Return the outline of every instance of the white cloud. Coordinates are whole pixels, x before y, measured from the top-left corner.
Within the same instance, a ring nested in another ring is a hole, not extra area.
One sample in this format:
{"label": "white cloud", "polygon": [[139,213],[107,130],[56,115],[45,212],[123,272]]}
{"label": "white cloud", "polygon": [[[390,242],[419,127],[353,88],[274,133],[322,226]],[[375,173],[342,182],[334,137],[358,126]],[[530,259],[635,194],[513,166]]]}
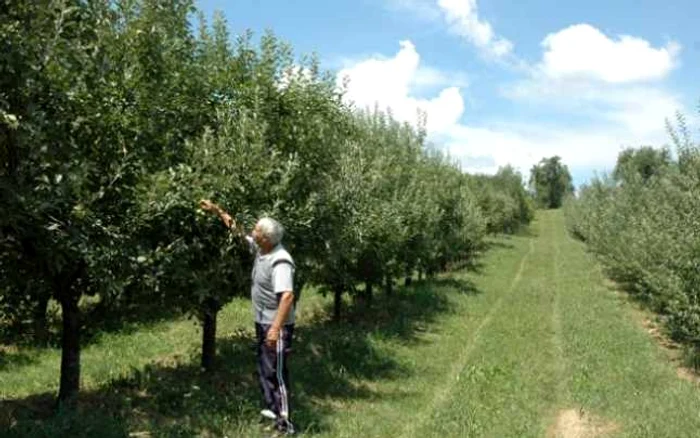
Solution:
{"label": "white cloud", "polygon": [[[416,123],[418,107],[427,112],[429,137],[435,144],[442,146],[461,162],[465,172],[494,174],[499,167],[511,164],[527,178],[531,167],[545,157],[559,155],[570,169],[611,169],[623,147],[660,146],[669,142],[664,120],[685,109],[681,97],[669,92],[660,86],[612,83],[593,77],[551,77],[536,69],[530,70],[530,77],[504,88],[503,95],[523,109],[521,116],[484,123],[466,125],[461,121],[465,108],[461,87],[467,83],[466,76],[421,65],[420,55],[411,41],[403,41],[398,52],[392,57],[375,55],[348,63],[338,76],[339,83],[345,75],[350,79],[346,97],[360,107],[377,105],[381,108],[391,108],[396,119]],[[417,97],[419,90],[433,90],[428,99]]]}
{"label": "white cloud", "polygon": [[512,53],[514,45],[510,41],[497,35],[490,23],[479,16],[477,0],[384,0],[390,9],[410,12],[414,17],[430,22],[444,21],[447,25],[450,32],[464,38],[487,55],[494,58],[503,58]]}
{"label": "white cloud", "polygon": [[681,97],[660,87],[604,84],[593,81],[559,81],[542,78],[534,78],[505,87],[502,91],[505,96],[524,104],[533,105],[561,112],[560,114],[586,118],[600,124],[608,123],[624,129],[631,135],[641,139],[646,135],[664,129],[666,118],[673,117],[676,112],[685,110]]}
{"label": "white cloud", "polygon": [[[575,128],[540,125],[527,126],[520,123],[505,123],[492,126],[475,127],[462,125],[456,125],[440,139],[451,155],[462,163],[463,170],[470,173],[494,174],[501,166],[511,165],[519,171],[527,178],[530,168],[543,158],[558,155],[570,169],[582,168],[609,169],[615,164],[619,152],[626,147],[637,147],[643,144],[659,146],[669,140],[662,128],[641,136],[631,134],[623,127],[617,128],[604,125]],[[484,157],[491,157],[493,162],[488,162]]]}
{"label": "white cloud", "polygon": [[611,122],[617,123],[628,131],[630,135],[644,141],[648,138],[656,140],[660,138],[660,134],[665,128],[665,119],[673,118],[677,111],[685,110],[680,97],[658,88],[630,88],[600,96],[599,99],[609,105],[610,109],[601,115]]}
{"label": "white cloud", "polygon": [[496,35],[490,23],[479,18],[477,0],[438,0],[437,3],[451,31],[467,39],[478,48],[483,50],[488,54],[499,58],[510,54],[513,49],[513,44],[508,40]]}
{"label": "white cloud", "polygon": [[451,76],[434,69],[420,68],[420,57],[411,41],[402,41],[398,52],[393,58],[372,57],[349,66],[339,72],[337,81],[341,83],[346,77],[349,81],[345,98],[359,107],[374,107],[376,103],[380,109],[390,108],[396,119],[416,123],[419,109],[427,113],[427,128],[430,133],[441,132],[458,121],[464,112],[464,103],[459,86],[444,87],[433,99],[422,99],[414,97],[414,85],[440,85]]}
{"label": "white cloud", "polygon": [[419,66],[411,81],[411,86],[417,88],[427,88],[447,86],[463,88],[469,86],[469,80],[466,74],[458,72],[448,72],[427,66]]}
{"label": "white cloud", "polygon": [[582,78],[598,80],[609,83],[624,83],[660,79],[668,75],[675,65],[681,47],[675,42],[668,43],[665,47],[655,48],[646,40],[628,35],[621,35],[618,40],[613,40],[591,25],[585,24],[578,24],[548,35],[541,43],[545,51],[539,68],[545,76],[553,79]]}
{"label": "white cloud", "polygon": [[570,27],[549,35],[541,42],[544,51],[541,63],[530,69],[528,78],[502,88],[502,94],[516,103],[535,110],[540,114],[551,114],[551,121],[563,120],[572,121],[568,126],[565,121],[556,126],[543,122],[541,116],[528,127],[523,121],[506,123],[487,129],[470,129],[460,130],[451,136],[460,140],[452,145],[452,149],[461,150],[468,156],[472,153],[470,148],[459,144],[483,142],[495,145],[495,161],[500,165],[509,157],[520,169],[526,169],[544,156],[559,155],[570,168],[613,168],[621,148],[645,145],[661,146],[669,142],[664,121],[685,110],[682,98],[664,88],[661,84],[641,85],[641,81],[662,80],[676,65],[679,46],[673,42],[662,48],[654,48],[646,40],[625,35],[614,41],[593,27],[585,24]]}
{"label": "white cloud", "polygon": [[[570,168],[585,168],[612,169],[622,148],[648,145],[659,147],[669,142],[665,121],[673,118],[677,111],[683,112],[685,108],[681,97],[657,87],[621,86],[591,82],[539,81],[533,80],[521,83],[509,90],[509,97],[515,99],[517,103],[552,115],[552,123],[543,122],[541,117],[528,126],[522,122],[501,124],[492,130],[461,133],[455,137],[496,144],[496,151],[501,151],[496,160],[500,165],[509,158],[518,168],[527,169],[542,157],[559,155]],[[552,124],[560,119],[574,121],[569,125],[564,122]]]}

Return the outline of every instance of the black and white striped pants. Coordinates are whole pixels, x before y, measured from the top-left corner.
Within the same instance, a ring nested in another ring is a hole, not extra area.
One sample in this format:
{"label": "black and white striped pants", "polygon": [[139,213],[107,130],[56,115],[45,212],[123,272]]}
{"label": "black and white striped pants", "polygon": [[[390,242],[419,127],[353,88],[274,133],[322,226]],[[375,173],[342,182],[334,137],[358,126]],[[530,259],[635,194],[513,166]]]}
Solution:
{"label": "black and white striped pants", "polygon": [[266,408],[277,414],[277,422],[279,427],[285,429],[291,426],[291,413],[289,401],[289,376],[287,361],[291,348],[294,328],[294,324],[285,325],[281,330],[277,345],[273,348],[266,346],[265,341],[270,325],[256,323],[257,351],[257,367],[260,385]]}

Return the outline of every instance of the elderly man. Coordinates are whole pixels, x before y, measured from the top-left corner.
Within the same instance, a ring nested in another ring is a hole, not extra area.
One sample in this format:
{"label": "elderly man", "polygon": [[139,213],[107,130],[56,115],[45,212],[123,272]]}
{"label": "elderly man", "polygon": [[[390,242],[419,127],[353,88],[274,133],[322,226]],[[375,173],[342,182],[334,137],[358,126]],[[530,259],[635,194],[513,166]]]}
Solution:
{"label": "elderly man", "polygon": [[256,255],[252,273],[251,297],[257,338],[257,363],[260,385],[266,407],[261,412],[261,416],[275,421],[275,427],[281,434],[290,435],[295,433],[290,417],[289,396],[289,375],[287,365],[287,357],[291,346],[295,320],[295,305],[293,283],[295,266],[292,258],[282,245],[283,227],[273,219],[266,217],[259,219],[252,232],[252,236],[245,235],[244,230],[237,225],[234,219],[217,205],[205,199],[199,203],[202,209],[217,214],[228,228],[247,240],[251,249]]}

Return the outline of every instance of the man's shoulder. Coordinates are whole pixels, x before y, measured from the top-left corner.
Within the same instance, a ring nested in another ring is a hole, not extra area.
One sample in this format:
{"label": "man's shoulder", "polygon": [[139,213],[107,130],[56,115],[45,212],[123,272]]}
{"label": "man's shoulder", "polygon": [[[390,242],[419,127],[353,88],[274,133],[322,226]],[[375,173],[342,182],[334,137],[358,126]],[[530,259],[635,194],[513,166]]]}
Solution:
{"label": "man's shoulder", "polygon": [[277,263],[286,262],[294,265],[294,261],[291,255],[284,247],[280,245],[280,246],[273,251],[272,256],[272,263],[274,267]]}

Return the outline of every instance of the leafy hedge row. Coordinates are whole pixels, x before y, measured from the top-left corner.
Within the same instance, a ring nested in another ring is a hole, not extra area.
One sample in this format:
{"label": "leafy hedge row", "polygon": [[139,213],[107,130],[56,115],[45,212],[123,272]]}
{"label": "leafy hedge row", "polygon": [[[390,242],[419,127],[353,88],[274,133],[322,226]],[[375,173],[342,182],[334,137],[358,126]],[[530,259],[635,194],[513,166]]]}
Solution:
{"label": "leafy hedge row", "polygon": [[589,248],[597,254],[612,278],[623,284],[628,290],[648,303],[662,315],[672,336],[700,352],[700,145],[693,143],[683,118],[679,117],[678,126],[671,129],[676,151],[647,147],[621,152],[613,175],[595,179],[581,190],[577,199],[570,199],[565,206],[569,230],[588,244]]}
{"label": "leafy hedge row", "polygon": [[[332,73],[322,71],[315,58],[295,58],[290,46],[267,32],[256,45],[250,33],[231,39],[223,16],[216,14],[210,27],[200,13],[196,33],[190,24],[195,11],[192,2],[155,0],[95,2],[14,1],[1,7],[0,21],[0,131],[2,162],[0,169],[0,320],[16,327],[28,319],[40,333],[49,299],[59,302],[63,317],[61,399],[70,399],[78,390],[81,329],[98,324],[100,315],[125,316],[145,308],[164,307],[196,316],[205,324],[204,366],[210,364],[218,310],[236,295],[248,294],[250,256],[213,216],[203,215],[196,203],[206,197],[225,207],[249,230],[261,215],[272,215],[286,226],[285,242],[298,264],[297,288],[311,283],[335,296],[337,316],[343,293],[358,294],[360,283],[367,299],[374,285],[382,285],[390,292],[394,279],[418,272],[433,273],[476,256],[488,231],[512,231],[533,216],[519,175],[506,168],[495,177],[476,178],[462,173],[454,161],[426,141],[424,118],[415,126],[398,122],[385,112],[360,109],[346,103]],[[85,313],[80,304],[84,296],[94,296],[102,312]]]}

